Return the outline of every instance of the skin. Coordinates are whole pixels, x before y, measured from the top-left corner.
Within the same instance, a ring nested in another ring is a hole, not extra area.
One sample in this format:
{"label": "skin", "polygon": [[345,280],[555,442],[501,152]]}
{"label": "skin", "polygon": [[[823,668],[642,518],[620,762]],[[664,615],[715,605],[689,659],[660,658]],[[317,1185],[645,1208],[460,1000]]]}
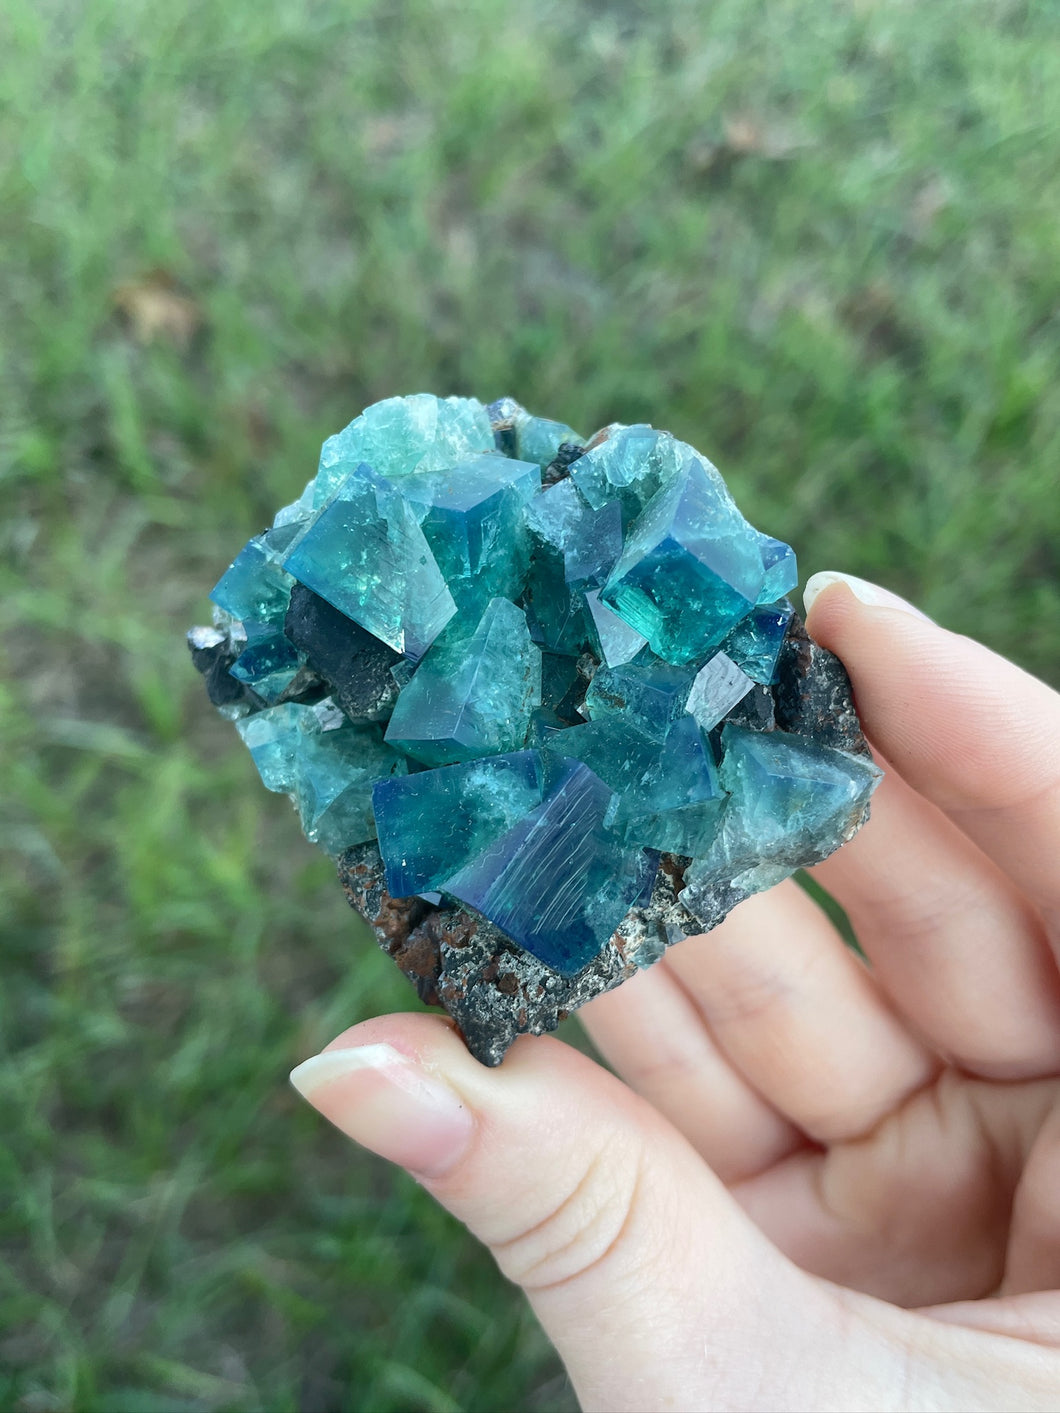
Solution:
{"label": "skin", "polygon": [[809,631],[847,664],[865,729],[887,773],[864,831],[813,872],[849,913],[867,961],[848,950],[818,907],[791,882],[745,902],[712,934],[684,942],[653,968],[584,1009],[584,1022],[615,1075],[553,1039],[522,1039],[497,1071],[478,1066],[442,1018],[390,1015],[353,1027],[293,1074],[296,1087],[348,1136],[407,1168],[492,1251],[504,1273],[525,1290],[588,1409],[1056,1409],[1060,1399],[1060,696],[971,640],[949,633],[883,589],[827,573],[808,584]]}

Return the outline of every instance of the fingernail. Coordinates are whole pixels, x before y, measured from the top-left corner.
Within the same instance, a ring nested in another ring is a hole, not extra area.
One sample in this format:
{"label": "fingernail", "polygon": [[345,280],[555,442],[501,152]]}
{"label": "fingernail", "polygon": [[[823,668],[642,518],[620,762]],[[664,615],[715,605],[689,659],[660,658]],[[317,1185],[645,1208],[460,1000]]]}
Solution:
{"label": "fingernail", "polygon": [[430,1177],[441,1175],[457,1162],[469,1144],[474,1125],[472,1114],[449,1085],[388,1044],[382,1043],[324,1051],[300,1064],[290,1073],[291,1084],[309,1103],[358,1144],[415,1173]]}
{"label": "fingernail", "polygon": [[932,621],[920,609],[887,589],[855,576],[835,571],[823,571],[810,576],[803,591],[804,614],[809,615],[814,602],[823,590],[837,583],[843,583],[859,601],[871,607],[882,607],[902,611],[925,621]]}

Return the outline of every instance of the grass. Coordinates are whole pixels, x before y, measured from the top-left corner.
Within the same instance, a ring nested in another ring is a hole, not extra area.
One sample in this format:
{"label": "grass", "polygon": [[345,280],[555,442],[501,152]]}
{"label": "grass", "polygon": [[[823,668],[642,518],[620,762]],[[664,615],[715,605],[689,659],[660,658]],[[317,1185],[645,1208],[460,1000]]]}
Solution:
{"label": "grass", "polygon": [[1060,641],[1060,382],[1056,381],[1060,247],[1054,196],[1060,171],[1060,18],[1053,4],[978,0],[729,0],[649,6],[562,0],[232,0],[226,5],[129,0],[10,0],[0,21],[0,516],[3,986],[0,995],[0,1406],[17,1410],[555,1410],[573,1406],[561,1373],[519,1299],[465,1235],[406,1179],[351,1151],[287,1093],[286,1070],[356,1018],[411,1003],[403,982],[354,922],[330,873],[205,702],[179,641],[233,550],[312,473],[319,443],[370,400],[398,391],[509,393],[586,431],[613,418],[665,424],[715,456],[753,520],[797,545],[804,571],[840,566],[884,581],[1055,682]]}

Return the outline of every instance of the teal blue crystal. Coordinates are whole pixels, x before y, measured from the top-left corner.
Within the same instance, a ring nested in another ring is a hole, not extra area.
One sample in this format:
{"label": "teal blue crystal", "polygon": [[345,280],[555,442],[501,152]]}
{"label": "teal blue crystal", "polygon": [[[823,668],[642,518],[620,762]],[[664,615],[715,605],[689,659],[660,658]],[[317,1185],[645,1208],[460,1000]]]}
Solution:
{"label": "teal blue crystal", "polygon": [[588,505],[568,478],[544,490],[530,502],[526,514],[526,522],[536,539],[562,556],[565,582],[578,585],[601,585],[606,581],[622,549],[621,513],[617,502],[609,502],[596,510]]}
{"label": "teal blue crystal", "polygon": [[404,775],[408,768],[405,759],[385,744],[379,726],[346,724],[337,729],[304,734],[297,760],[293,791],[306,837],[332,856],[357,843],[376,838],[371,802],[372,787],[378,780],[393,775]]}
{"label": "teal blue crystal", "polygon": [[585,695],[586,681],[579,671],[577,656],[551,653],[542,651],[542,706],[561,715],[567,725],[573,724],[572,712],[576,712]]}
{"label": "teal blue crystal", "polygon": [[626,843],[674,853],[693,854],[710,846],[718,830],[725,799],[709,744],[693,718],[685,713],[672,722],[662,742],[643,733],[627,717],[611,713],[550,738],[543,744],[552,757],[565,756],[585,763],[614,793],[604,820]]}
{"label": "teal blue crystal", "polygon": [[798,575],[796,557],[790,546],[772,537],[760,535],[759,542],[764,574],[763,585],[758,598],[758,604],[768,605],[781,600],[798,585]]}
{"label": "teal blue crystal", "polygon": [[763,604],[756,607],[729,632],[722,645],[722,650],[751,680],[769,686],[775,679],[779,654],[794,610],[789,600],[784,599],[777,603]]}
{"label": "teal blue crystal", "polygon": [[533,462],[543,469],[554,460],[561,445],[581,447],[585,440],[566,424],[546,418],[535,417],[513,399],[503,398],[489,405],[486,412],[491,419],[496,447],[506,455]]}
{"label": "teal blue crystal", "polygon": [[540,753],[527,750],[380,781],[374,788],[373,803],[380,844],[387,869],[387,887],[394,897],[404,897],[436,890],[542,802],[544,777]]}
{"label": "teal blue crystal", "polygon": [[503,930],[515,942],[562,975],[575,975],[599,953],[632,905],[649,887],[657,865],[656,856],[643,849],[627,846],[604,823],[613,792],[585,765],[572,760],[566,762],[543,802],[440,887],[442,892],[474,908]]}
{"label": "teal blue crystal", "polygon": [[553,548],[539,544],[534,550],[525,592],[527,619],[534,639],[544,651],[576,657],[590,646],[593,636],[593,629],[584,594],[565,580],[562,556]]}
{"label": "teal blue crystal", "polygon": [[542,469],[554,459],[561,444],[583,445],[584,439],[570,427],[563,423],[544,418],[529,416],[516,426],[517,455],[523,460],[536,462]]}
{"label": "teal blue crystal", "polygon": [[541,703],[541,652],[531,639],[523,611],[506,599],[494,598],[471,630],[459,622],[435,644],[399,695],[385,737],[390,744],[424,764],[438,766],[520,749],[526,741],[532,711]]}
{"label": "teal blue crystal", "polygon": [[610,668],[604,665],[598,668],[586,695],[586,710],[594,720],[604,715],[618,714],[658,742],[664,740],[674,720],[684,712],[694,678],[694,668],[676,666],[650,658]]}
{"label": "teal blue crystal", "polygon": [[546,747],[559,734],[568,729],[568,724],[551,708],[542,706],[535,709],[531,714],[527,737],[527,747],[538,748]]}
{"label": "teal blue crystal", "polygon": [[456,612],[456,605],[414,511],[395,484],[363,465],[347,476],[296,539],[283,564],[286,571],[389,646],[414,659],[419,659]]}
{"label": "teal blue crystal", "polygon": [[304,662],[303,658],[284,635],[281,629],[273,625],[248,621],[244,625],[247,637],[243,651],[229,670],[232,676],[248,685],[266,702],[273,703],[290,687]]}
{"label": "teal blue crystal", "polygon": [[328,439],[323,445],[314,490],[314,504],[319,507],[349,474],[362,464],[370,465],[380,476],[401,477],[415,472],[444,471],[472,453],[493,450],[494,442],[489,417],[483,405],[473,399],[455,398],[441,399],[429,394],[389,398],[370,406],[341,432]]}
{"label": "teal blue crystal", "polygon": [[613,792],[617,801],[630,795],[635,796],[638,788],[657,762],[660,751],[659,743],[643,732],[628,718],[616,713],[609,713],[587,723],[571,727],[549,741],[547,748],[557,758],[570,758],[586,764]]}
{"label": "teal blue crystal", "polygon": [[[235,726],[250,753],[265,788],[275,792],[286,793],[294,788],[296,763],[303,729],[319,729],[310,706],[291,702],[269,708],[236,721]],[[313,723],[309,728],[304,727],[304,723]]]}
{"label": "teal blue crystal", "polygon": [[627,624],[602,602],[596,590],[585,590],[584,597],[590,616],[593,638],[593,646],[602,662],[609,667],[616,667],[633,660],[646,647],[646,639]]}
{"label": "teal blue crystal", "polygon": [[329,701],[311,705],[287,703],[269,708],[235,723],[268,790],[290,794],[297,804],[305,836],[332,854],[376,836],[371,809],[371,789],[376,780],[407,773],[407,762],[384,743],[378,726],[352,726]]}
{"label": "teal blue crystal", "polygon": [[720,826],[726,799],[710,747],[695,718],[685,713],[674,722],[648,768],[631,788],[620,796],[608,819],[611,825],[621,828],[626,841],[666,852],[695,857],[711,847]]}
{"label": "teal blue crystal", "polygon": [[290,598],[294,578],[281,567],[280,558],[268,542],[267,536],[261,535],[249,540],[211,592],[210,598],[216,605],[235,619],[282,625]]}
{"label": "teal blue crystal", "polygon": [[484,608],[491,597],[518,597],[525,582],[529,564],[530,540],[523,508],[540,498],[540,467],[535,463],[517,461],[493,452],[463,459],[449,470],[414,473],[402,478],[396,487],[413,508],[451,593],[461,609]]}
{"label": "teal blue crystal", "polygon": [[625,426],[615,424],[606,438],[591,446],[571,468],[570,478],[587,503],[598,510],[616,502],[621,508],[623,521],[627,523],[638,515],[661,488],[675,478],[692,454],[692,449],[669,434],[644,424]]}
{"label": "teal blue crystal", "polygon": [[646,637],[656,655],[675,663],[702,661],[757,602],[764,576],[757,534],[736,510],[713,468],[692,456],[674,479],[662,487],[630,527],[622,555],[600,597],[628,624]]}
{"label": "teal blue crystal", "polygon": [[780,731],[756,732],[729,722],[722,730],[722,760],[718,776],[729,797],[719,835],[712,850],[694,864],[690,883],[724,879],[753,890],[771,885],[796,869],[835,850],[853,831],[883,773],[870,759],[819,745],[804,737]]}

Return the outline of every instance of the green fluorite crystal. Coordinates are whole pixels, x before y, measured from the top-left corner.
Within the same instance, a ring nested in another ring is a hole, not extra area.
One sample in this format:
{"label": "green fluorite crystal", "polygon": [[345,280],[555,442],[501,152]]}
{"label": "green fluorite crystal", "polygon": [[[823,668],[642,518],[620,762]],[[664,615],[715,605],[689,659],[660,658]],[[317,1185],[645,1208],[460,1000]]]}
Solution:
{"label": "green fluorite crystal", "polygon": [[463,624],[455,624],[437,641],[399,694],[386,734],[387,742],[426,765],[439,766],[518,749],[525,744],[531,713],[541,702],[541,653],[530,637],[523,611],[507,599],[493,598],[471,631]]}
{"label": "green fluorite crystal", "polygon": [[793,611],[792,605],[784,598],[778,603],[763,604],[756,607],[732,629],[722,644],[725,653],[752,680],[765,685],[771,684],[775,679],[779,655]]}
{"label": "green fluorite crystal", "polygon": [[388,888],[395,897],[426,893],[444,887],[448,879],[542,803],[544,784],[543,763],[539,752],[526,750],[381,781],[374,790],[374,807],[381,846],[386,862]]}
{"label": "green fluorite crystal", "polygon": [[[235,559],[213,590],[215,627],[194,629],[188,641],[214,701],[236,724],[268,789],[291,796],[307,837],[345,861],[376,844],[377,883],[348,884],[400,952],[400,918],[429,920],[413,954],[466,977],[454,1011],[466,1026],[474,989],[506,984],[513,1029],[551,1028],[561,1011],[652,960],[682,932],[713,924],[739,899],[833,850],[861,824],[879,772],[867,757],[840,666],[809,641],[785,596],[798,579],[791,547],[754,529],[737,509],[717,469],[691,446],[651,426],[611,424],[586,442],[564,422],[534,416],[515,403],[418,394],[374,403],[323,445],[317,475]],[[472,965],[480,926],[495,950]],[[552,1020],[535,1019],[546,998]]]}
{"label": "green fluorite crystal", "polygon": [[250,687],[266,702],[275,703],[293,683],[304,660],[279,626],[248,621],[244,625],[247,637],[245,647],[230,669],[232,676]]}
{"label": "green fluorite crystal", "polygon": [[757,534],[719,489],[717,472],[699,459],[691,456],[677,473],[654,494],[629,529],[619,558],[601,597],[620,617],[644,636],[658,656],[675,664],[701,661],[756,604],[765,578]]}
{"label": "green fluorite crystal", "polygon": [[440,399],[428,394],[393,398],[371,405],[342,431],[324,442],[314,488],[313,501],[319,507],[352,470],[365,463],[386,477],[404,476],[414,472],[447,471],[471,453],[493,450],[494,443],[490,420],[484,407],[474,399],[456,398]]}
{"label": "green fluorite crystal", "polygon": [[316,704],[286,703],[243,718],[235,723],[256,764],[263,783],[271,790],[291,794],[297,806],[306,836],[331,854],[375,836],[371,805],[372,788],[377,781],[408,772],[406,760],[384,743],[378,726],[353,726],[328,698]]}
{"label": "green fluorite crystal", "polygon": [[597,670],[585,698],[586,712],[594,720],[602,716],[616,714],[657,740],[664,739],[673,721],[685,712],[694,677],[694,669],[661,662],[649,656],[614,668],[603,666]]}
{"label": "green fluorite crystal", "polygon": [[217,606],[237,620],[282,625],[294,581],[293,577],[282,568],[280,556],[270,544],[268,535],[260,535],[249,541],[226,571],[209,596]]}
{"label": "green fluorite crystal", "polygon": [[640,424],[624,427],[617,424],[607,430],[610,435],[591,446],[571,469],[571,480],[587,504],[598,511],[615,502],[621,507],[623,521],[627,523],[640,514],[659,490],[673,481],[695,452],[668,433]]}
{"label": "green fluorite crystal", "polygon": [[401,493],[397,486],[365,465],[350,472],[302,530],[283,562],[285,570],[387,645],[413,659],[420,658],[456,612],[456,603],[421,527],[416,509]]}
{"label": "green fluorite crystal", "polygon": [[860,821],[869,798],[883,774],[870,759],[825,747],[801,736],[778,731],[758,732],[728,722],[722,730],[720,780],[727,797],[722,825],[711,849],[695,861],[689,876],[690,884],[749,881],[754,887],[771,886],[797,869],[827,855],[853,831],[851,821]]}
{"label": "green fluorite crystal", "polygon": [[540,488],[540,466],[489,453],[465,459],[447,471],[420,472],[404,477],[397,488],[416,513],[440,571],[459,607],[482,607],[494,596],[518,597],[528,574],[531,542],[527,524],[528,510]]}

